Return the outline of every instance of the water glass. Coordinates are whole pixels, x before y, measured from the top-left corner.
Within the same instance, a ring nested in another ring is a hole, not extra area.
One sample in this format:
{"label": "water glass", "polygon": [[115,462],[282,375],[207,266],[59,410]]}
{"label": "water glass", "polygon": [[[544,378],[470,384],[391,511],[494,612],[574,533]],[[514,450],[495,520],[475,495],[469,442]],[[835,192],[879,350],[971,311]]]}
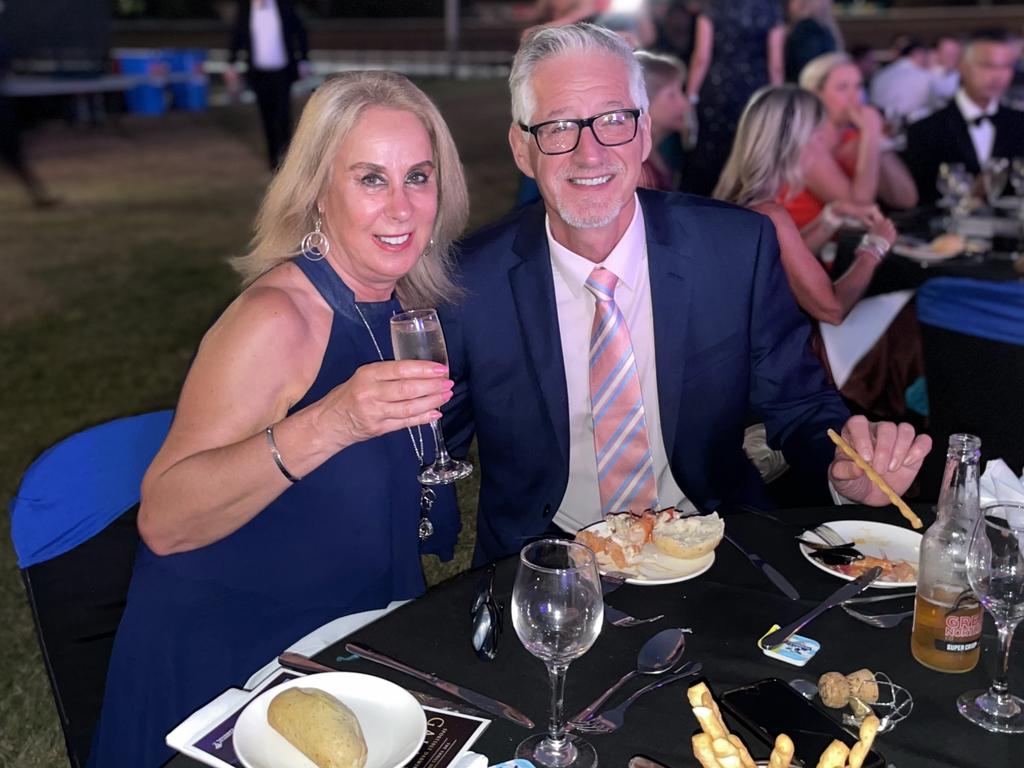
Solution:
{"label": "water glass", "polygon": [[548,733],[529,737],[518,746],[516,755],[544,768],[593,768],[597,763],[596,751],[588,742],[565,731],[564,698],[565,674],[571,661],[587,652],[596,640],[602,627],[604,606],[600,578],[594,553],[588,548],[573,541],[560,539],[544,539],[527,545],[522,550],[512,595],[512,620],[516,633],[527,650],[546,664],[552,688],[551,711]]}
{"label": "water glass", "polygon": [[967,570],[970,586],[995,622],[1000,642],[1000,651],[996,673],[989,690],[975,690],[962,694],[957,701],[958,709],[965,718],[989,731],[1003,733],[1024,733],[1024,700],[1009,693],[1008,669],[1013,631],[1024,617],[1024,503],[997,503],[985,506],[973,533],[967,556]]}

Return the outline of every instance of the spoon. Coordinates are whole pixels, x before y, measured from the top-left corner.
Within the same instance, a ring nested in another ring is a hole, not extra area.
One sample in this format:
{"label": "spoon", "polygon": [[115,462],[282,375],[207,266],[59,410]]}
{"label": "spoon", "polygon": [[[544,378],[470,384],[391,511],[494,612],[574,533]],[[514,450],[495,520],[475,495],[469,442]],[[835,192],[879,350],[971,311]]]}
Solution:
{"label": "spoon", "polygon": [[661,674],[671,669],[683,654],[685,647],[685,631],[679,628],[670,628],[659,632],[647,640],[638,653],[636,668],[628,672],[587,707],[569,720],[575,722],[581,722],[591,718],[598,709],[624,684],[638,675],[645,674]]}

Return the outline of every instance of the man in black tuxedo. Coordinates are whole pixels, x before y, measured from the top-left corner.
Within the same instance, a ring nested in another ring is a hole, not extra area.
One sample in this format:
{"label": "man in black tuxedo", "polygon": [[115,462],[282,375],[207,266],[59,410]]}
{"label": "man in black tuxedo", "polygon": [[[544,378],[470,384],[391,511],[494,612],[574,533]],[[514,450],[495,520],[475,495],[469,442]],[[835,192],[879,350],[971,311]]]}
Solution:
{"label": "man in black tuxedo", "polygon": [[907,147],[902,157],[915,179],[922,204],[933,202],[938,198],[936,181],[940,163],[962,162],[969,173],[978,174],[982,166],[992,157],[1011,158],[1024,155],[1024,112],[1001,106],[1000,101],[1011,83],[1018,49],[1004,33],[996,31],[977,34],[967,45],[960,67],[961,84],[953,100],[944,108],[910,126],[907,135]]}
{"label": "man in black tuxedo", "polygon": [[240,0],[231,39],[229,65],[224,78],[232,90],[236,89],[239,81],[234,65],[241,51],[246,51],[248,58],[247,82],[257,97],[271,170],[275,170],[288,145],[292,130],[291,107],[291,86],[297,79],[309,76],[307,33],[304,26],[296,13],[291,0]]}

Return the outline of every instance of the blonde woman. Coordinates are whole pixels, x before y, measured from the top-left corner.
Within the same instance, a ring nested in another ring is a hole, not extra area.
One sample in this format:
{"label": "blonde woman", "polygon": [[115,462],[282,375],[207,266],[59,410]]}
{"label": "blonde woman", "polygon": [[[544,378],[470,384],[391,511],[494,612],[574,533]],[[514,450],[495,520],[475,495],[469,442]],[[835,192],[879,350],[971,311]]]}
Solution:
{"label": "blonde woman", "polygon": [[794,83],[798,80],[800,72],[808,62],[820,55],[842,50],[844,46],[841,32],[835,19],[832,0],[790,0],[788,7],[789,26],[787,31],[784,48],[785,76],[786,82]]}
{"label": "blonde woman", "polygon": [[[795,298],[802,309],[820,323],[839,325],[862,296],[897,235],[893,224],[874,209],[847,203],[830,204],[830,215],[859,217],[869,227],[855,251],[853,264],[834,281],[813,254],[784,206],[777,201],[781,189],[799,190],[807,167],[807,154],[803,149],[827,123],[824,107],[814,95],[793,85],[760,90],[752,99],[741,119],[734,147],[714,196],[747,207],[769,216],[776,229],[782,265]],[[898,418],[905,412],[904,390],[922,371],[920,344],[916,318],[911,305],[906,305],[891,323],[887,331],[856,366],[840,390],[846,400],[871,418]],[[829,361],[817,335],[813,345],[827,369]]]}
{"label": "blonde woman", "polygon": [[[438,488],[432,509],[422,505],[417,475],[423,463],[432,461],[433,443],[423,426],[437,418],[453,387],[445,366],[425,361],[393,361],[388,318],[403,307],[437,305],[457,294],[448,272],[448,249],[467,217],[467,193],[454,141],[433,103],[402,75],[383,73],[348,73],[327,80],[308,101],[286,158],[262,203],[251,253],[236,262],[247,286],[208,332],[187,375],[170,433],[143,480],[139,525],[143,541],[111,662],[102,715],[90,766],[160,766],[171,756],[162,737],[183,718],[228,687],[238,685],[276,653],[320,625],[338,617],[416,596],[424,590],[420,552],[451,550],[459,521],[450,488]],[[418,531],[423,514],[429,514],[436,534],[422,543]]]}
{"label": "blonde woman", "polygon": [[884,147],[883,122],[877,110],[864,102],[861,72],[846,53],[832,53],[817,57],[805,66],[800,75],[800,86],[818,96],[825,107],[826,117],[825,129],[806,147],[806,189],[787,201],[786,206],[800,228],[817,217],[827,203],[834,201],[850,201],[863,204],[881,203],[892,208],[904,209],[916,206],[919,197],[914,181],[898,156]]}
{"label": "blonde woman", "polygon": [[777,199],[783,189],[795,191],[801,188],[806,167],[806,154],[803,150],[822,129],[826,118],[822,104],[814,95],[794,85],[764,88],[755,94],[742,115],[732,151],[714,194],[717,198],[753,209],[768,216],[774,224],[779,242],[781,259],[791,288],[801,308],[819,322],[839,324],[865,292],[872,276],[897,236],[892,222],[873,211],[862,212],[859,207],[840,206],[829,213],[838,216],[861,214],[870,227],[857,250],[853,266],[834,282],[805,243],[791,216]]}

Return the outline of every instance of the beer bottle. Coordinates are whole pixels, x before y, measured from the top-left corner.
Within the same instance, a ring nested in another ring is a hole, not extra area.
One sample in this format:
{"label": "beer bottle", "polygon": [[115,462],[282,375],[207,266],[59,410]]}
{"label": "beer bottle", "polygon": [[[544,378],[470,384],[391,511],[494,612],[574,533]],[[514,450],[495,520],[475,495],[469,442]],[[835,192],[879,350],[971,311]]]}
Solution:
{"label": "beer bottle", "polygon": [[978,661],[983,618],[982,607],[969,586],[966,570],[966,557],[974,527],[980,516],[979,495],[979,466],[981,439],[970,434],[952,434],[950,438],[935,522],[923,535],[920,550],[911,651],[918,662],[937,671],[958,673],[972,670]]}

